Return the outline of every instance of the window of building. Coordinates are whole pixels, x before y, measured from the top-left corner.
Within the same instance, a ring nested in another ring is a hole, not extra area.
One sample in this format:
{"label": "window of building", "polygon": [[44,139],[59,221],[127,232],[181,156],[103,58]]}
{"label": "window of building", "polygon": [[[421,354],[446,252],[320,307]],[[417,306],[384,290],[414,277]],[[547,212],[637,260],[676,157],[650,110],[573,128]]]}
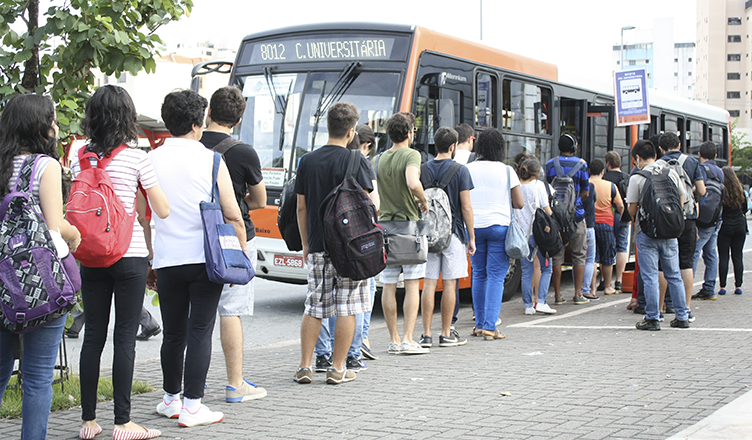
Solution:
{"label": "window of building", "polygon": [[740,110],[728,110],[730,117],[739,117],[740,115]]}
{"label": "window of building", "polygon": [[636,61],[634,60],[629,60],[629,65],[631,66],[636,65]]}
{"label": "window of building", "polygon": [[678,58],[676,58],[675,57],[674,62],[678,62]]}
{"label": "window of building", "polygon": [[727,57],[727,61],[741,61],[741,54],[728,54]]}
{"label": "window of building", "polygon": [[688,87],[688,90],[692,90],[692,86],[690,84]]}
{"label": "window of building", "polygon": [[727,73],[727,80],[740,80],[740,77],[741,79],[740,73]]}
{"label": "window of building", "polygon": [[741,42],[741,35],[728,35],[728,40],[726,40],[730,43],[736,43]]}
{"label": "window of building", "polygon": [[678,91],[678,86],[674,86],[674,91]]}
{"label": "window of building", "polygon": [[690,58],[692,57],[688,58],[688,62],[692,62],[692,58]]}
{"label": "window of building", "polygon": [[650,60],[645,60],[645,64],[649,64],[650,62]]}
{"label": "window of building", "polygon": [[126,83],[127,77],[126,73],[124,71],[118,78],[117,82],[120,83]]}
{"label": "window of building", "polygon": [[728,20],[728,25],[741,25],[742,23],[741,17],[729,17]]}
{"label": "window of building", "polygon": [[674,76],[677,77],[678,77],[678,72],[674,72]]}
{"label": "window of building", "polygon": [[692,71],[688,72],[688,76],[692,76],[692,72],[690,72]]}
{"label": "window of building", "polygon": [[740,92],[738,91],[734,91],[730,92],[727,92],[727,99],[740,99]]}

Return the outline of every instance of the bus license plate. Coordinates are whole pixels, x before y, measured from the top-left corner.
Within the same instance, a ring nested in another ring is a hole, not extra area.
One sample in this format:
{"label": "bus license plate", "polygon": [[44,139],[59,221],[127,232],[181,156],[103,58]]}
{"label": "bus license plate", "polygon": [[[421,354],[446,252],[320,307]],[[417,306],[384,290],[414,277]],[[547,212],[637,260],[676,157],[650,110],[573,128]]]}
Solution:
{"label": "bus license plate", "polygon": [[301,256],[297,256],[283,255],[275,254],[274,259],[274,265],[279,266],[299,268],[303,268],[303,259]]}

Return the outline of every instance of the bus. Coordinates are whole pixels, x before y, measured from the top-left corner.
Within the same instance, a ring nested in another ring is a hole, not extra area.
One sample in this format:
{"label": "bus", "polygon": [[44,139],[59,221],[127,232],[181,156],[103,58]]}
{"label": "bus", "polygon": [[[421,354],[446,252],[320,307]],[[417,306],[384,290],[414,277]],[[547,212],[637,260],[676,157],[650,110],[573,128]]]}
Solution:
{"label": "bus", "polygon": [[[256,227],[258,260],[257,273],[261,278],[305,284],[307,275],[301,253],[288,251],[275,223],[283,185],[294,176],[300,156],[324,145],[327,139],[326,110],[337,101],[353,102],[361,112],[360,122],[370,125],[376,136],[377,153],[392,147],[386,132],[386,120],[397,111],[414,112],[417,132],[413,147],[426,157],[434,153],[433,134],[440,127],[468,123],[478,132],[492,127],[500,130],[504,136],[508,161],[523,150],[533,154],[543,163],[558,154],[557,139],[567,132],[576,137],[581,147],[577,153],[587,161],[603,157],[607,151],[617,151],[622,158],[623,172],[631,172],[630,148],[638,139],[669,131],[679,134],[682,151],[697,156],[701,142],[711,140],[718,146],[718,166],[730,163],[729,115],[725,110],[650,90],[651,123],[626,127],[616,127],[613,90],[596,90],[559,83],[558,66],[443,34],[419,26],[366,23],[322,23],[283,28],[249,35],[243,39],[234,63],[210,62],[193,69],[196,75],[223,69],[230,72],[230,84],[238,86],[247,100],[247,109],[234,135],[255,148],[260,158],[268,196],[267,207],[250,213]],[[520,266],[512,263],[506,280],[505,300],[518,291],[520,280]],[[470,277],[460,280],[460,288],[470,287]]]}

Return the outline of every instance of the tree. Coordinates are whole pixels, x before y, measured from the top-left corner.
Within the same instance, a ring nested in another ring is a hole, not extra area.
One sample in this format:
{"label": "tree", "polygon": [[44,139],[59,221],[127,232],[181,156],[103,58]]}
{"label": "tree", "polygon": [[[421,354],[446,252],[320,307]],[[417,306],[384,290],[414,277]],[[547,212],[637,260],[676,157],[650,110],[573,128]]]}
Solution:
{"label": "tree", "polygon": [[731,161],[733,166],[739,166],[738,174],[742,175],[752,170],[752,144],[747,139],[747,133],[737,129],[738,118],[731,123],[731,134],[732,154]]}
{"label": "tree", "polygon": [[[188,15],[193,5],[192,0],[73,0],[53,1],[53,6],[43,13],[44,25],[39,24],[39,0],[3,0],[0,4],[0,35],[4,35],[0,44],[0,109],[13,95],[31,92],[50,95],[57,105],[57,114],[61,137],[79,133],[84,106],[94,87],[93,69],[98,69],[108,76],[118,76],[125,71],[135,75],[143,70],[150,74],[156,67],[155,57],[159,56],[157,45],[164,44],[155,32],[162,26]],[[21,23],[25,24],[25,31],[21,33],[16,31]]]}

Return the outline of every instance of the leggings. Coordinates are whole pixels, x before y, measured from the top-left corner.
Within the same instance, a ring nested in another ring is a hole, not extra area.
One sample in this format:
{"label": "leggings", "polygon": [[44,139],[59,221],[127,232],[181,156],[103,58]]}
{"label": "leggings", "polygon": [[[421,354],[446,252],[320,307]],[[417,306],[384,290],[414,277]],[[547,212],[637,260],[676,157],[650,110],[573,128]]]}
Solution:
{"label": "leggings", "polygon": [[726,228],[726,225],[722,225],[718,237],[719,271],[719,280],[721,289],[726,287],[729,262],[729,248],[733,262],[735,278],[735,287],[740,288],[743,282],[743,274],[744,270],[743,263],[743,250],[746,238],[747,229],[745,224],[740,224],[739,226]]}

